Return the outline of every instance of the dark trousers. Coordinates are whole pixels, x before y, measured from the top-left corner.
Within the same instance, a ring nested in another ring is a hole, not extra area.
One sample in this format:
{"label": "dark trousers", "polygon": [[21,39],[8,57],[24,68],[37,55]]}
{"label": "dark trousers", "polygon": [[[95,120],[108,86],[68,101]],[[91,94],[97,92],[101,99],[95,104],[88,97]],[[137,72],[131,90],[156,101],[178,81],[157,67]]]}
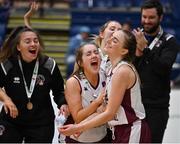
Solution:
{"label": "dark trousers", "polygon": [[148,108],[150,107],[146,108],[145,106],[146,116],[146,120],[150,128],[151,132],[152,143],[162,143],[164,134],[167,124],[169,116],[169,110],[168,108],[162,109]]}
{"label": "dark trousers", "polygon": [[52,143],[53,138],[54,134],[54,123],[48,125],[42,126],[32,126],[28,127],[15,125],[10,123],[6,121],[1,121],[0,124],[0,130],[1,128],[0,137],[0,143],[22,143],[24,140],[24,143]]}

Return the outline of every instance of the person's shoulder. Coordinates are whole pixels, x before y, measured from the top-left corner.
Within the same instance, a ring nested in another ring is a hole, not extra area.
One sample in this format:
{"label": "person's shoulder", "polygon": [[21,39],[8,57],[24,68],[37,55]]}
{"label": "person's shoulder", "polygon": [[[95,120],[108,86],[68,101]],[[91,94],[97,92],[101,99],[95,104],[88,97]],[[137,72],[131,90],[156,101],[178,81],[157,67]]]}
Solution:
{"label": "person's shoulder", "polygon": [[164,32],[163,36],[166,42],[167,41],[171,39],[171,38],[175,38],[176,37],[172,34],[165,32]]}
{"label": "person's shoulder", "polygon": [[56,65],[56,63],[54,59],[45,55],[42,55],[40,58],[40,64],[43,65],[44,68],[48,69],[51,73],[52,74]]}
{"label": "person's shoulder", "polygon": [[1,62],[1,67],[3,70],[5,75],[7,75],[9,71],[13,68],[13,61],[9,59],[7,59]]}
{"label": "person's shoulder", "polygon": [[55,62],[55,59],[46,55],[41,55],[39,58],[39,60],[41,64],[45,64],[47,62]]}
{"label": "person's shoulder", "polygon": [[66,86],[70,86],[77,87],[79,85],[79,81],[78,77],[77,77],[74,75],[72,76],[68,79],[67,78],[66,85]]}
{"label": "person's shoulder", "polygon": [[118,70],[120,72],[125,73],[123,74],[127,73],[127,72],[132,70],[132,66],[129,64],[123,63],[125,64],[122,64]]}
{"label": "person's shoulder", "polygon": [[131,65],[126,63],[124,63],[120,65],[118,69],[117,69],[115,74],[117,77],[124,78],[129,76],[129,73],[130,75],[133,71],[133,69]]}

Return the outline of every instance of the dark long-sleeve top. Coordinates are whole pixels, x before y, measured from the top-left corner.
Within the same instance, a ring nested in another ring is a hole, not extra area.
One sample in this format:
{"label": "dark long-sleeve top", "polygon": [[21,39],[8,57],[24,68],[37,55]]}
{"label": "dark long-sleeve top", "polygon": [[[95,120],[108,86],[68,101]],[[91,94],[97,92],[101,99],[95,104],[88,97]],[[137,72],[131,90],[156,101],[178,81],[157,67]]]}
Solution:
{"label": "dark long-sleeve top", "polygon": [[[12,100],[16,106],[19,112],[19,113],[18,117],[14,119],[9,116],[9,114],[5,114],[4,108],[2,111],[0,117],[6,120],[15,124],[28,126],[45,125],[54,122],[54,112],[53,107],[51,102],[50,91],[51,89],[52,91],[53,98],[58,107],[67,102],[65,102],[64,93],[64,82],[58,67],[56,63],[54,69],[51,74],[51,72],[48,68],[44,66],[46,61],[50,57],[44,56],[42,56],[39,60],[39,68],[37,77],[34,90],[31,97],[31,101],[33,105],[33,109],[28,111],[27,107],[28,99],[25,88],[23,80],[23,77],[19,66],[17,58],[9,58],[10,63],[12,64],[10,70],[9,68],[8,72],[6,76],[4,72],[2,66],[0,66],[0,87],[4,87],[7,94]],[[26,82],[29,88],[36,60],[30,63],[23,62],[22,60],[22,65]]]}
{"label": "dark long-sleeve top", "polygon": [[175,38],[171,35],[164,32],[163,33],[163,34],[152,50],[148,49],[150,48],[146,48],[143,52],[143,56],[139,57],[136,57],[135,61],[135,65],[137,69],[140,76],[141,82],[141,84],[142,100],[145,107],[157,108],[155,107],[162,108],[166,108],[169,106],[170,92],[170,75],[173,63],[174,63],[178,50],[178,45],[176,42]]}

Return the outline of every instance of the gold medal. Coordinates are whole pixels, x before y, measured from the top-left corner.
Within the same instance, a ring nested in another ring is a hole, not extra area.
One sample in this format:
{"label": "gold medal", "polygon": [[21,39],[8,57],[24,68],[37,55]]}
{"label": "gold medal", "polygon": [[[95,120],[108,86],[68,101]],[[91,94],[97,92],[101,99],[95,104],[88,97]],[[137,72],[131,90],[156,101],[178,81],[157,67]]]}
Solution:
{"label": "gold medal", "polygon": [[28,110],[32,110],[33,106],[33,104],[29,101],[27,104],[27,108]]}

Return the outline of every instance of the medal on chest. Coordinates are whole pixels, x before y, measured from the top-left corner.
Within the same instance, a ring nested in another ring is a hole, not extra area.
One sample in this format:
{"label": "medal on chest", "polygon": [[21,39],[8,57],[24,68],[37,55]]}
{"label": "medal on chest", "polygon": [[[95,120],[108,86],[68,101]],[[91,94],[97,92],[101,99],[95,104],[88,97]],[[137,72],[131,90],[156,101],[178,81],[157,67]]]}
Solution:
{"label": "medal on chest", "polygon": [[33,109],[33,105],[32,102],[29,101],[27,104],[27,108],[28,110],[32,110]]}
{"label": "medal on chest", "polygon": [[28,100],[28,103],[27,101],[26,107],[28,110],[32,110],[33,108],[33,103],[31,101],[31,97],[35,87],[35,84],[38,73],[39,63],[38,59],[37,59],[33,72],[31,80],[30,86],[29,90],[25,79],[25,78],[22,65],[20,58],[18,60],[21,72],[22,72],[23,79],[26,92]]}

